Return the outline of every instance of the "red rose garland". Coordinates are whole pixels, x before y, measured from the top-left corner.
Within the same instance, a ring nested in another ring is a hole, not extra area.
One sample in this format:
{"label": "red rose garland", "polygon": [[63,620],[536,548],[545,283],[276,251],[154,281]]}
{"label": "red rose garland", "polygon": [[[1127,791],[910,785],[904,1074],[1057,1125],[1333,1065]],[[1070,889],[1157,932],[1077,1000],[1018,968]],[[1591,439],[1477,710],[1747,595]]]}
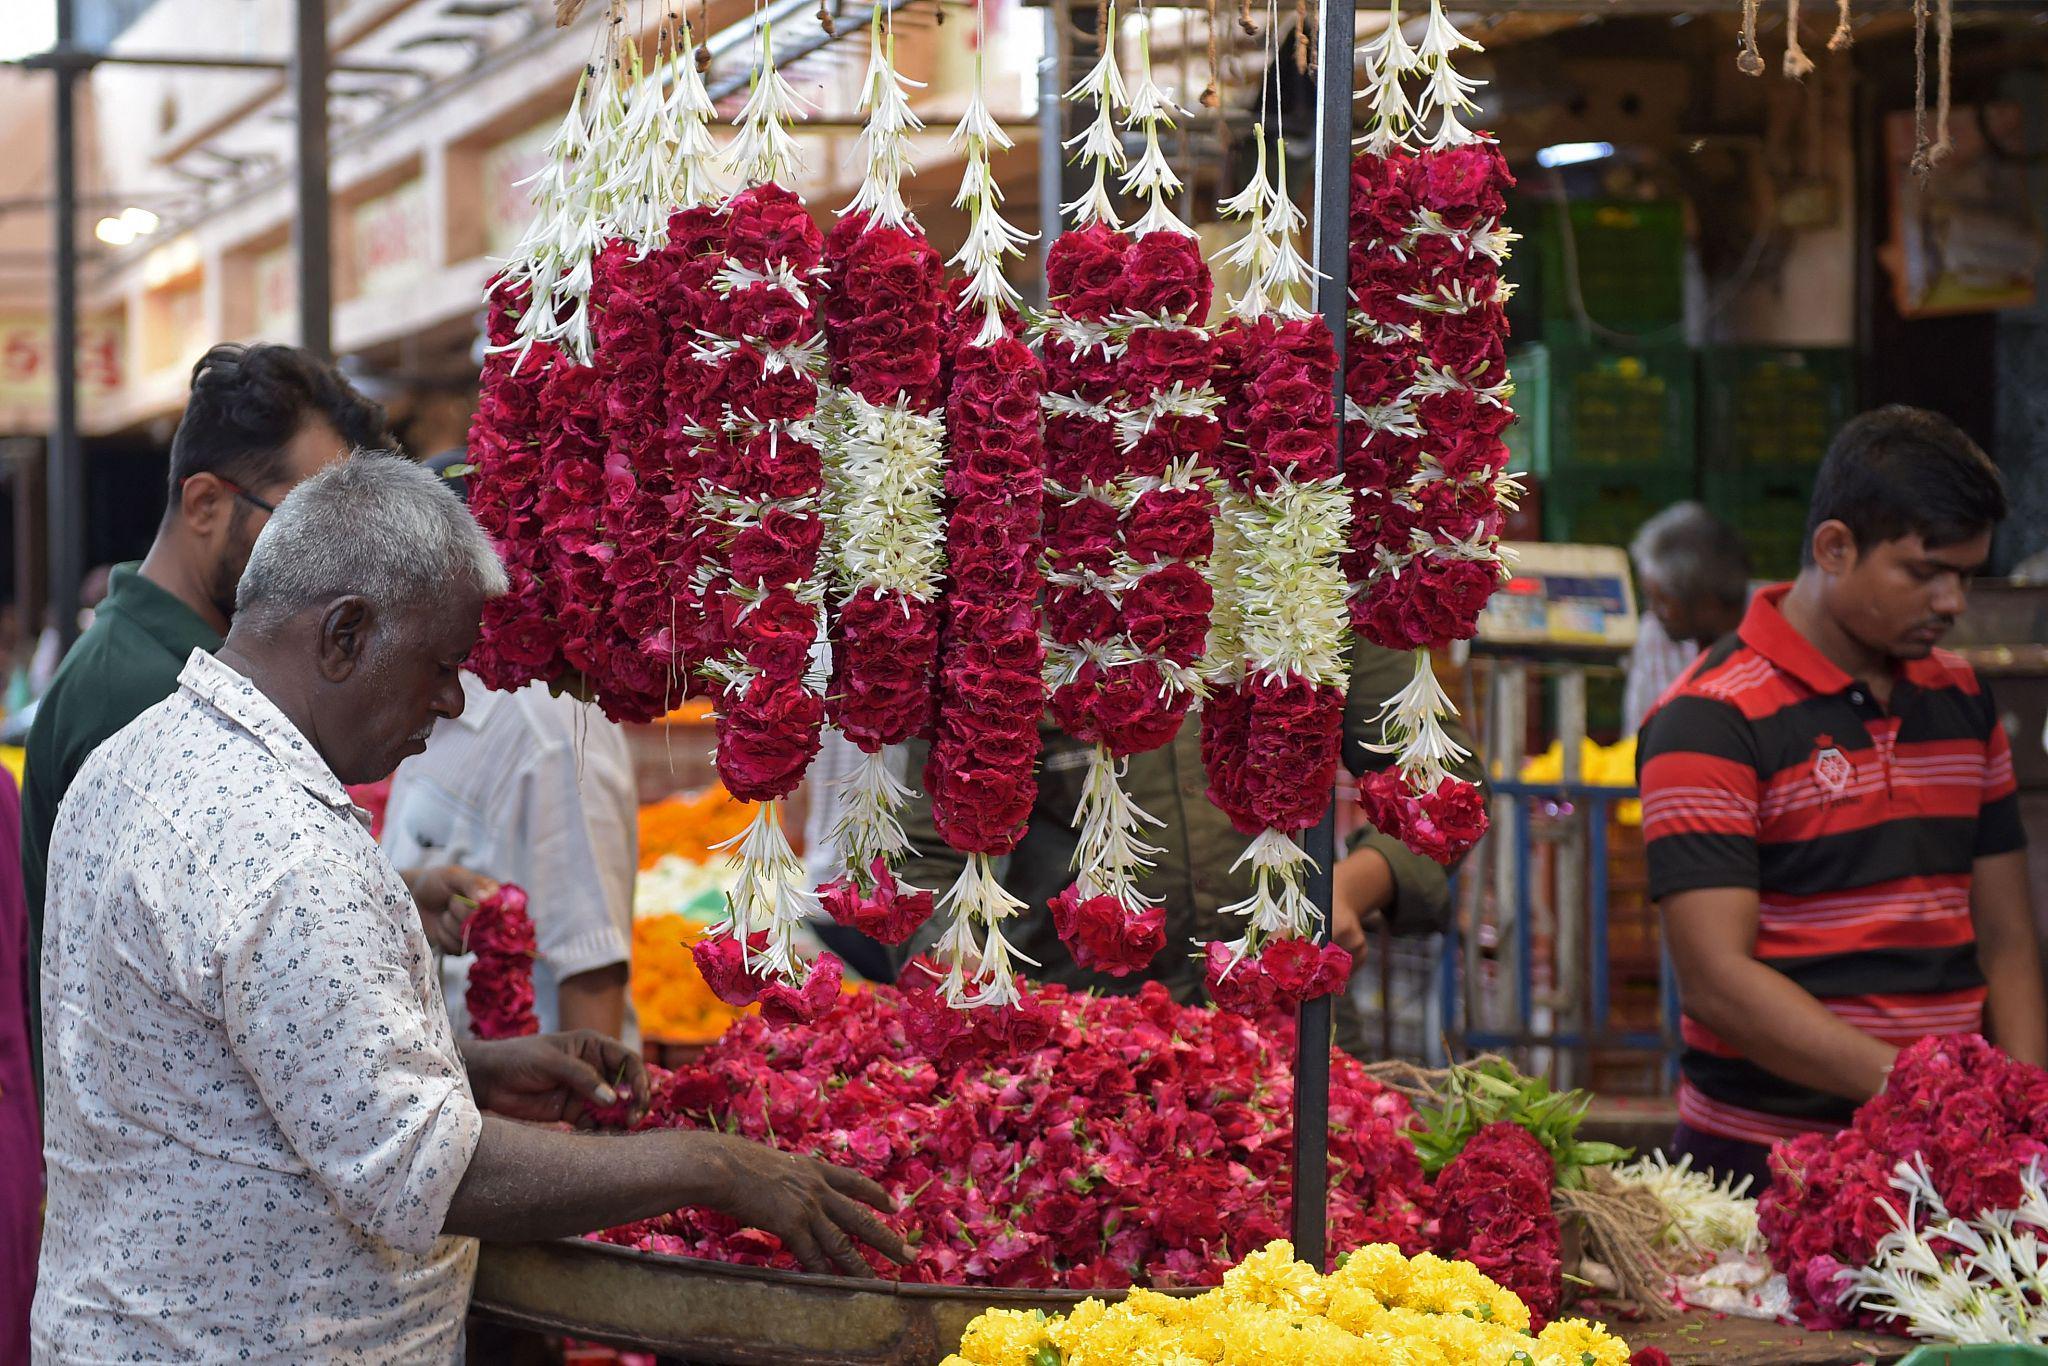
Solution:
{"label": "red rose garland", "polygon": [[1124,96],[1113,44],[1069,95],[1095,98],[1097,122],[1077,139],[1097,161],[1095,189],[1075,205],[1083,225],[1055,242],[1047,263],[1052,312],[1040,325],[1047,376],[1046,635],[1053,714],[1064,731],[1093,746],[1078,818],[1077,880],[1050,903],[1056,929],[1081,966],[1121,976],[1142,969],[1164,943],[1163,914],[1135,885],[1155,850],[1141,839],[1142,824],[1157,823],[1120,789],[1123,760],[1171,741],[1200,692],[1195,668],[1205,649],[1212,593],[1197,565],[1211,550],[1213,502],[1203,471],[1218,439],[1210,377],[1214,341],[1203,328],[1211,297],[1210,273],[1191,234],[1165,206],[1179,185],[1159,148],[1158,135],[1174,108],[1151,79],[1147,32],[1143,80],[1127,102],[1132,126],[1143,125],[1147,152],[1123,179],[1123,188],[1152,198],[1134,238],[1117,231],[1104,186],[1108,168],[1123,164],[1111,116]]}
{"label": "red rose garland", "polygon": [[468,973],[464,1004],[475,1036],[480,1039],[502,1039],[538,1033],[538,1021],[534,1009],[533,964],[538,952],[534,926],[528,913],[526,894],[516,885],[502,884],[497,892],[481,900],[463,923],[464,943],[474,958]]}
{"label": "red rose garland", "polygon": [[943,264],[901,198],[900,178],[908,162],[907,134],[922,127],[887,56],[894,43],[876,9],[864,93],[868,166],[860,193],[825,242],[824,303],[832,381],[820,411],[827,462],[826,503],[833,599],[828,717],[868,757],[844,786],[836,839],[845,854],[846,872],[821,890],[825,909],[838,921],[895,944],[908,937],[931,912],[932,894],[901,883],[889,864],[908,849],[897,815],[910,792],[889,772],[884,750],[930,730],[940,615],[938,596],[944,565],[940,502],[945,461],[944,418],[940,388]]}
{"label": "red rose garland", "polygon": [[1257,126],[1258,163],[1249,186],[1222,208],[1249,221],[1249,231],[1219,259],[1246,267],[1251,281],[1218,334],[1214,385],[1221,396],[1222,441],[1214,456],[1219,508],[1209,572],[1217,600],[1204,674],[1211,690],[1203,708],[1202,751],[1210,799],[1252,843],[1255,895],[1232,909],[1249,920],[1243,939],[1206,946],[1208,993],[1226,1008],[1259,1011],[1340,990],[1348,978],[1351,956],[1335,945],[1313,943],[1316,915],[1301,886],[1308,857],[1290,836],[1319,822],[1335,789],[1347,679],[1344,556],[1349,502],[1336,475],[1333,347],[1327,327],[1296,295],[1311,274],[1292,242],[1301,215],[1287,195],[1283,149],[1278,186],[1267,180],[1264,127]]}
{"label": "red rose garland", "polygon": [[[1479,614],[1504,574],[1499,546],[1503,498],[1515,492],[1500,434],[1512,419],[1504,357],[1506,291],[1498,272],[1511,237],[1498,222],[1511,179],[1492,141],[1461,126],[1475,83],[1455,73],[1450,62],[1457,50],[1478,47],[1451,26],[1438,0],[1433,0],[1422,43],[1410,49],[1395,22],[1364,51],[1374,124],[1353,167],[1346,479],[1353,492],[1353,623],[1361,635],[1381,646],[1415,652],[1414,680],[1382,710],[1383,751],[1396,756],[1395,768],[1364,779],[1359,800],[1370,822],[1421,853],[1448,864],[1486,830],[1485,806],[1477,791],[1448,772],[1465,754],[1442,730],[1452,706],[1433,676],[1427,647],[1473,636]],[[1438,124],[1419,153],[1407,149],[1410,127],[1434,116]],[[1411,111],[1402,83],[1410,77],[1425,82],[1423,97]]]}
{"label": "red rose garland", "polygon": [[817,574],[823,528],[819,505],[824,470],[813,421],[825,356],[816,303],[824,240],[799,197],[775,182],[794,170],[795,145],[785,125],[798,109],[795,93],[773,68],[769,36],[764,26],[760,66],[727,158],[750,185],[726,202],[725,257],[714,284],[725,305],[714,330],[700,327],[699,358],[717,368],[717,455],[698,497],[698,514],[716,530],[716,544],[697,577],[719,596],[724,651],[702,666],[722,687],[716,713],[716,767],[732,796],[759,804],[751,826],[733,841],[739,873],[728,898],[728,918],[691,946],[707,982],[722,999],[807,1018],[828,1007],[842,967],[830,953],[805,964],[794,935],[819,905],[782,827],[777,801],[794,790],[817,751],[826,706],[812,651],[822,631],[824,587]]}

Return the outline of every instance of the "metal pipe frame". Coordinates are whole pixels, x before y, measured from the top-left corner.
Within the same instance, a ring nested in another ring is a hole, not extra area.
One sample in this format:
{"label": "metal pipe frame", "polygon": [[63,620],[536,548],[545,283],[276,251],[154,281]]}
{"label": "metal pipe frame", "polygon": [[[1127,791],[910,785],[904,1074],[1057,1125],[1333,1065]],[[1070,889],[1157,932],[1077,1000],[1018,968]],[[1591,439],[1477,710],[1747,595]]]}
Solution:
{"label": "metal pipe frame", "polygon": [[[1355,0],[1324,0],[1317,6],[1316,49],[1317,106],[1312,223],[1317,308],[1329,327],[1335,351],[1334,398],[1337,450],[1341,464],[1345,400],[1351,138],[1355,69]],[[1327,996],[1303,1003],[1299,1013],[1295,1059],[1292,1237],[1296,1257],[1321,1270],[1327,1263],[1329,1085],[1335,1000]],[[1334,798],[1317,825],[1303,834],[1302,844],[1312,863],[1307,892],[1321,916],[1316,939],[1328,941],[1333,900],[1333,875],[1336,856]]]}
{"label": "metal pipe frame", "polygon": [[[293,64],[289,58],[242,57],[216,54],[127,53],[71,47],[60,38],[56,48],[0,63],[35,70],[85,72],[101,65],[114,65],[276,73],[291,71]],[[408,77],[421,80],[433,79],[430,72],[402,63],[349,60],[333,64],[330,70],[343,73]]]}
{"label": "metal pipe frame", "polygon": [[294,178],[296,208],[292,235],[297,283],[300,342],[305,349],[325,359],[332,356],[332,317],[331,202],[328,111],[329,54],[324,0],[296,0],[296,49],[290,76],[296,113]]}
{"label": "metal pipe frame", "polygon": [[[77,409],[78,277],[78,216],[76,112],[78,70],[60,67],[53,73],[53,261],[52,336],[54,385],[45,477],[48,514],[49,600],[60,642],[67,648],[78,635],[79,597],[84,571],[84,484]],[[56,0],[56,36],[59,49],[67,48],[76,32],[74,0]]]}

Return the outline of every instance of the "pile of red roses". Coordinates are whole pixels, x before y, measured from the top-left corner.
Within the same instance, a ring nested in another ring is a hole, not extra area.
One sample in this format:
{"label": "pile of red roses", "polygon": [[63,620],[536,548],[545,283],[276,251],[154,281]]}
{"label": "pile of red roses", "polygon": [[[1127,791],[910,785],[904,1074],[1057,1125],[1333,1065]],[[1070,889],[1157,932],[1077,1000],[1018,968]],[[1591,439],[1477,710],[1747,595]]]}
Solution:
{"label": "pile of red roses", "polygon": [[1435,1197],[1438,1214],[1434,1250],[1440,1255],[1471,1263],[1498,1284],[1516,1294],[1530,1310],[1534,1331],[1556,1316],[1562,1291],[1561,1224],[1552,1207],[1555,1166],[1549,1153],[1532,1132],[1511,1122],[1496,1122],[1483,1127],[1437,1177]]}
{"label": "pile of red roses", "polygon": [[475,956],[468,973],[464,1004],[476,1038],[501,1039],[538,1033],[538,1021],[534,1009],[533,964],[538,951],[534,926],[529,916],[525,892],[515,885],[502,884],[496,892],[480,901],[463,923],[464,946]]}
{"label": "pile of red roses", "polygon": [[935,828],[948,845],[966,854],[1006,855],[1022,836],[1037,792],[1033,773],[1040,746],[1038,725],[1046,704],[1039,617],[1042,574],[1038,563],[1045,459],[1039,412],[1045,374],[1037,356],[1011,334],[983,346],[974,341],[981,320],[972,311],[954,314],[947,413],[950,459],[945,485],[951,507],[946,524],[947,589],[937,685],[936,731],[924,772]]}
{"label": "pile of red roses", "polygon": [[1837,1134],[1807,1135],[1778,1145],[1772,1154],[1773,1183],[1759,1201],[1759,1224],[1775,1267],[1787,1276],[1795,1308],[1810,1328],[1881,1327],[1878,1317],[1846,1308],[1838,1279],[1845,1269],[1868,1265],[1894,1224],[1880,1201],[1903,1213],[1906,1201],[1890,1183],[1900,1162],[1918,1157],[1950,1214],[1966,1219],[2021,1204],[2021,1174],[2032,1160],[2048,1160],[2048,1072],[2016,1061],[1975,1035],[1925,1038],[1900,1053],[1883,1092],[1859,1108],[1849,1128]]}
{"label": "pile of red roses", "polygon": [[822,261],[823,239],[799,197],[772,182],[745,190],[729,201],[721,286],[725,296],[725,326],[713,342],[720,361],[717,385],[727,452],[708,521],[718,528],[717,567],[730,600],[725,614],[730,682],[717,707],[716,767],[728,791],[743,801],[773,801],[793,791],[819,747],[825,702],[804,680],[821,624],[815,577],[823,531],[817,503],[823,480],[822,455],[807,431],[818,397],[817,379],[798,354],[819,336],[817,310],[801,282],[813,279]]}
{"label": "pile of red roses", "polygon": [[[1284,1029],[1205,1009],[1176,1006],[1158,983],[1131,997],[1091,997],[1052,987],[1028,992],[1019,1010],[954,1012],[914,969],[911,990],[867,990],[844,998],[820,1028],[787,1028],[754,1018],[738,1023],[695,1064],[659,1079],[649,1126],[715,1127],[852,1167],[880,1182],[901,1204],[894,1219],[917,1255],[900,1271],[869,1253],[878,1273],[913,1281],[1012,1286],[1212,1285],[1244,1254],[1288,1233],[1292,1037]],[[1402,1132],[1411,1110],[1343,1054],[1332,1056],[1330,1240],[1335,1248],[1391,1241],[1410,1254],[1425,1249],[1427,1189],[1413,1148]],[[694,1208],[598,1235],[605,1240],[658,1252],[793,1268],[775,1237]]]}

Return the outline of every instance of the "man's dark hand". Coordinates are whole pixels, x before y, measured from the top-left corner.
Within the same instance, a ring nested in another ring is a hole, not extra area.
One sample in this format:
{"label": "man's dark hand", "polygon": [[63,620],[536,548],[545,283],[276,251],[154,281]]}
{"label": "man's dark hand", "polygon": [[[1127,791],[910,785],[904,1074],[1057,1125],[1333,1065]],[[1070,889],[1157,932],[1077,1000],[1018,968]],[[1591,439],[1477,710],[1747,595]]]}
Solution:
{"label": "man's dark hand", "polygon": [[447,955],[460,955],[467,952],[462,933],[463,922],[478,902],[498,891],[499,883],[484,875],[456,865],[444,865],[423,869],[404,870],[400,874],[413,894],[427,937],[436,949]]}
{"label": "man's dark hand", "polygon": [[624,1095],[630,1102],[628,1123],[636,1122],[647,1113],[651,1089],[640,1056],[620,1042],[588,1030],[494,1041],[466,1040],[460,1045],[479,1107],[511,1119],[587,1124],[590,1110],[613,1106]]}
{"label": "man's dark hand", "polygon": [[736,1137],[705,1132],[677,1135],[691,1143],[693,1161],[699,1152],[706,1167],[706,1193],[701,1202],[747,1225],[775,1234],[791,1254],[809,1271],[869,1278],[874,1273],[854,1244],[857,1239],[903,1265],[911,1255],[900,1237],[878,1218],[874,1211],[894,1212],[895,1205],[878,1185],[858,1173],[811,1158],[786,1153]]}

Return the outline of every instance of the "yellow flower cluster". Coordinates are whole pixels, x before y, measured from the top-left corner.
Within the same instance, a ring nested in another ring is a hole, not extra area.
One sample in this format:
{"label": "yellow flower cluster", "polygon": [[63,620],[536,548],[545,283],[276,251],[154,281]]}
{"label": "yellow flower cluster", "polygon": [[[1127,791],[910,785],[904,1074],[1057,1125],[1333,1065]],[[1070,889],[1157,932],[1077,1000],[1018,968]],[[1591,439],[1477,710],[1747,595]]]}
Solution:
{"label": "yellow flower cluster", "polygon": [[1629,1347],[1597,1325],[1577,1320],[1560,1320],[1531,1336],[1527,1307],[1470,1265],[1425,1254],[1409,1260],[1390,1244],[1363,1247],[1327,1278],[1294,1258],[1287,1242],[1274,1242],[1227,1273],[1223,1286],[1189,1299],[1137,1289],[1116,1306],[1090,1299],[1060,1319],[1036,1311],[988,1310],[971,1322],[948,1366],[1351,1366],[1627,1366]]}

